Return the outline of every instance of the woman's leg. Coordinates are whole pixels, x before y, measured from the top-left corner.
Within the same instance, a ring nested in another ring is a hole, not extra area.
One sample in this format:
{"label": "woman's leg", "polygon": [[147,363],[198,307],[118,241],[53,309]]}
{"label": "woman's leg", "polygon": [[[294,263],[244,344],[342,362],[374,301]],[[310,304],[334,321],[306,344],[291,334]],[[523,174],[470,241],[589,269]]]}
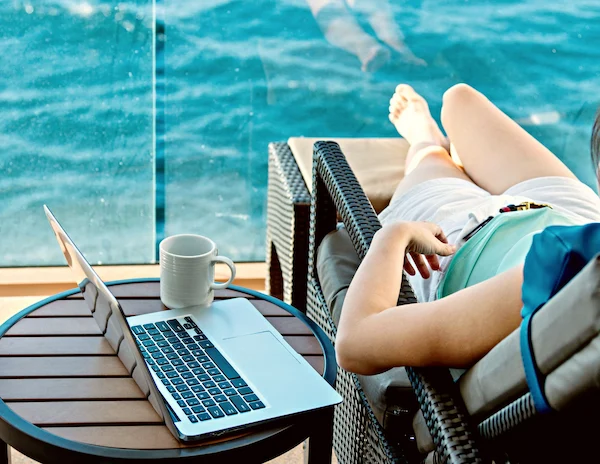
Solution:
{"label": "woman's leg", "polygon": [[501,194],[513,185],[532,178],[550,176],[570,177],[576,179],[575,175],[550,151],[505,114],[482,94],[466,84],[458,84],[445,91],[441,116],[443,126],[452,144],[454,159],[458,158],[468,176],[479,186],[493,194]]}
{"label": "woman's leg", "polygon": [[419,183],[432,179],[452,177],[472,181],[454,162],[448,154],[448,141],[441,131],[431,115],[426,101],[408,85],[402,84],[396,88],[395,93],[390,101],[389,118],[399,132],[409,143],[410,147],[406,161],[405,175],[394,195],[400,195]]}

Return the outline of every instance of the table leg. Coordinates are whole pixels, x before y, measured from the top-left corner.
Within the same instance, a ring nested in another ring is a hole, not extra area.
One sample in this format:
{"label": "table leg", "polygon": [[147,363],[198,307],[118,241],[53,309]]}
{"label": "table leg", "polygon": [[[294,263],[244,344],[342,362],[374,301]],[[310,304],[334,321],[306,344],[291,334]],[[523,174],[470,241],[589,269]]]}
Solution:
{"label": "table leg", "polygon": [[308,450],[305,446],[305,461],[309,464],[331,464],[332,452],[333,430],[333,416],[334,412],[333,407],[324,412],[316,425],[308,441]]}
{"label": "table leg", "polygon": [[11,449],[4,441],[0,440],[0,464],[11,464]]}

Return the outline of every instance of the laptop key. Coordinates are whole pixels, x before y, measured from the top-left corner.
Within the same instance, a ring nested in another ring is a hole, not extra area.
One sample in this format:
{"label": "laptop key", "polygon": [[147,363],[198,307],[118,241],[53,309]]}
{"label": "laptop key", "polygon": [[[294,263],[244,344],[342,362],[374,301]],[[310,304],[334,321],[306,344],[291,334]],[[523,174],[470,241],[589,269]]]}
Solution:
{"label": "laptop key", "polygon": [[213,378],[214,381],[217,382],[222,382],[226,380],[226,378],[222,375],[215,375]]}
{"label": "laptop key", "polygon": [[200,382],[208,381],[210,380],[210,376],[207,374],[202,374],[197,376],[198,380],[202,381]]}
{"label": "laptop key", "polygon": [[249,394],[251,395],[244,396],[244,400],[249,403],[254,402],[255,402],[259,401],[259,398],[254,394]]}
{"label": "laptop key", "polygon": [[230,388],[228,389],[223,390],[223,393],[228,396],[232,396],[237,395],[236,389]]}
{"label": "laptop key", "polygon": [[172,384],[175,385],[182,385],[184,383],[183,379],[179,378],[176,378],[172,380]]}
{"label": "laptop key", "polygon": [[160,379],[164,379],[165,378],[165,374],[159,371],[160,372],[156,372],[156,376]]}
{"label": "laptop key", "polygon": [[204,392],[205,390],[203,386],[201,385],[194,385],[192,388],[193,391],[197,393]]}
{"label": "laptop key", "polygon": [[147,364],[152,366],[153,365],[157,363],[152,359],[150,358],[151,359],[147,359],[146,362]]}
{"label": "laptop key", "polygon": [[177,353],[181,356],[185,356],[190,354],[190,352],[186,349],[185,348],[177,351]]}
{"label": "laptop key", "polygon": [[179,342],[179,339],[175,337],[167,337],[167,341],[172,345]]}
{"label": "laptop key", "polygon": [[156,352],[151,354],[152,358],[157,359],[164,358],[164,354],[160,352]]}
{"label": "laptop key", "polygon": [[188,349],[192,350],[196,350],[200,348],[199,347],[197,344],[193,343],[188,345],[187,344]]}
{"label": "laptop key", "polygon": [[236,395],[229,398],[229,399],[234,405],[238,411],[242,413],[250,411],[250,408],[240,396]]}
{"label": "laptop key", "polygon": [[189,387],[187,385],[183,384],[176,386],[177,391],[182,392],[189,390]]}
{"label": "laptop key", "polygon": [[170,331],[170,327],[166,322],[162,321],[156,323],[156,328],[157,328],[162,332]]}
{"label": "laptop key", "polygon": [[221,394],[221,390],[219,388],[215,387],[213,388],[208,389],[208,390],[209,393],[214,396],[217,395]]}
{"label": "laptop key", "polygon": [[170,384],[169,380],[165,378],[166,379],[161,379],[162,383],[166,386],[170,386]]}
{"label": "laptop key", "polygon": [[250,407],[254,410],[261,409],[265,407],[265,405],[260,401],[255,402],[249,403]]}
{"label": "laptop key", "polygon": [[219,369],[215,368],[210,368],[212,369],[208,369],[207,371],[210,375],[214,377],[215,376],[219,375],[220,373]]}
{"label": "laptop key", "polygon": [[199,384],[200,383],[197,379],[193,378],[189,378],[191,379],[186,380],[186,383],[191,386],[195,386]]}
{"label": "laptop key", "polygon": [[193,415],[189,415],[191,416],[187,416],[190,421],[190,422],[195,423],[199,422],[198,421],[198,419]]}
{"label": "laptop key", "polygon": [[188,323],[184,323],[183,326],[186,329],[192,329],[193,327],[192,325]]}
{"label": "laptop key", "polygon": [[231,380],[231,384],[235,387],[238,388],[247,386],[246,382],[243,379],[239,378],[237,379],[235,379]]}
{"label": "laptop key", "polygon": [[170,385],[168,385],[167,388],[168,391],[174,394],[175,391],[176,393],[175,387],[174,387]]}
{"label": "laptop key", "polygon": [[141,341],[145,341],[150,339],[150,336],[144,333],[143,334],[138,336],[137,338]]}
{"label": "laptop key", "polygon": [[208,380],[210,381],[203,382],[203,386],[208,389],[208,388],[212,388],[216,386],[216,384],[212,381]]}
{"label": "laptop key", "polygon": [[176,393],[174,387],[173,390],[174,392],[172,394],[173,399],[178,400],[182,399],[181,398],[181,394],[180,396],[179,393]]}
{"label": "laptop key", "polygon": [[212,348],[215,346],[208,340],[203,340],[205,341],[200,341],[199,344],[202,348],[206,349],[208,348]]}
{"label": "laptop key", "polygon": [[190,379],[194,377],[192,373],[188,371],[181,374],[182,378],[185,379]]}
{"label": "laptop key", "polygon": [[203,392],[197,393],[197,395],[196,395],[199,400],[205,400],[210,398],[210,395],[205,391]]}
{"label": "laptop key", "polygon": [[145,329],[155,329],[155,325],[152,323],[146,323],[148,324],[144,324],[143,327]]}
{"label": "laptop key", "polygon": [[193,412],[197,414],[204,413],[206,411],[204,407],[199,405],[191,408]]}
{"label": "laptop key", "polygon": [[221,370],[225,376],[229,379],[240,378],[239,374],[235,370],[216,348],[206,348],[206,351],[213,361]]}
{"label": "laptop key", "polygon": [[247,387],[243,387],[238,389],[239,394],[244,395],[246,395],[254,393],[251,388]]}
{"label": "laptop key", "polygon": [[214,418],[220,418],[225,416],[224,412],[218,407],[217,406],[213,406],[207,408],[209,412],[212,416]]}
{"label": "laptop key", "polygon": [[176,337],[175,333],[170,330],[168,331],[163,332],[163,336],[168,339],[172,337]]}
{"label": "laptop key", "polygon": [[181,409],[183,410],[182,411],[188,416],[192,415],[193,413],[190,408],[185,407]]}
{"label": "laptop key", "polygon": [[182,356],[183,361],[187,363],[189,362],[193,362],[195,358],[192,355]]}
{"label": "laptop key", "polygon": [[214,400],[219,403],[222,402],[227,401],[227,397],[226,396],[221,394],[222,395],[217,395],[213,397]]}
{"label": "laptop key", "polygon": [[220,408],[224,411],[226,415],[231,416],[229,415],[234,415],[238,413],[236,409],[236,408],[233,407],[231,403],[227,402],[224,402],[219,404]]}
{"label": "laptop key", "polygon": [[145,347],[151,347],[155,346],[155,343],[151,340],[145,340],[147,341],[143,341],[142,344]]}
{"label": "laptop key", "polygon": [[168,320],[167,322],[174,332],[181,332],[185,330],[181,324],[175,319],[170,319],[172,320]]}
{"label": "laptop key", "polygon": [[178,357],[177,353],[168,353],[167,358],[171,360],[179,359],[179,355]]}
{"label": "laptop key", "polygon": [[132,330],[134,334],[139,335],[144,334],[145,332],[145,331],[142,327],[142,326],[137,325],[139,326],[134,326],[130,329]]}
{"label": "laptop key", "polygon": [[147,348],[147,351],[150,353],[155,353],[159,351],[159,348],[155,346],[150,346],[152,347]]}
{"label": "laptop key", "polygon": [[179,359],[174,359],[173,358],[172,363],[174,366],[178,366],[183,365],[183,361],[182,361]]}
{"label": "laptop key", "polygon": [[151,366],[153,371],[156,372],[160,372],[160,368],[159,366],[155,364],[156,365]]}
{"label": "laptop key", "polygon": [[196,406],[200,404],[200,402],[199,400],[195,398],[192,398],[187,400],[187,404],[190,406]]}
{"label": "laptop key", "polygon": [[166,374],[168,378],[175,378],[179,377],[179,373],[175,371],[170,371]]}
{"label": "laptop key", "polygon": [[206,362],[202,364],[202,367],[206,369],[210,369],[215,367],[215,365],[211,362]]}
{"label": "laptop key", "polygon": [[172,346],[175,350],[179,350],[184,348],[184,345],[181,343],[174,343]]}
{"label": "laptop key", "polygon": [[188,367],[191,369],[200,368],[200,364],[198,362],[194,361],[188,363]]}
{"label": "laptop key", "polygon": [[150,329],[146,332],[151,336],[154,336],[159,334],[160,332],[156,329]]}
{"label": "laptop key", "polygon": [[189,371],[188,367],[185,365],[181,365],[177,366],[177,371],[180,372],[185,372]]}
{"label": "laptop key", "polygon": [[226,381],[221,381],[223,382],[219,382],[218,385],[221,389],[224,389],[231,388],[231,384],[230,383]]}
{"label": "laptop key", "polygon": [[[203,369],[199,367],[197,368],[193,368],[192,371],[195,375],[201,375],[206,373],[207,372]],[[191,368],[193,367],[191,365],[187,365]]]}
{"label": "laptop key", "polygon": [[202,401],[202,403],[205,407],[209,407],[217,405],[213,399],[206,399]]}
{"label": "laptop key", "polygon": [[157,345],[162,348],[169,347],[169,343],[165,340],[161,340],[163,341],[158,341]]}
{"label": "laptop key", "polygon": [[203,350],[199,349],[192,351],[192,354],[197,357],[203,356],[205,354]]}
{"label": "laptop key", "polygon": [[208,362],[210,361],[210,358],[208,356],[207,357],[203,351],[203,353],[202,355],[197,357],[197,361],[201,363]]}
{"label": "laptop key", "polygon": [[151,358],[150,354],[146,352],[145,352],[143,353],[142,354],[145,359]]}
{"label": "laptop key", "polygon": [[194,398],[195,396],[193,392],[191,391],[186,391],[180,396],[185,399]]}
{"label": "laptop key", "polygon": [[177,404],[181,407],[186,407],[185,401],[183,400],[177,400]]}
{"label": "laptop key", "polygon": [[197,416],[200,421],[204,421],[212,419],[211,418],[211,417],[208,413],[204,412],[206,413],[202,413]]}
{"label": "laptop key", "polygon": [[165,353],[169,354],[174,353],[174,351],[171,347],[167,346],[162,348],[163,353]]}
{"label": "laptop key", "polygon": [[195,341],[191,338],[184,338],[183,337],[182,342],[187,345],[195,343],[193,342]]}
{"label": "laptop key", "polygon": [[207,339],[205,335],[201,334],[202,335],[197,335],[193,336],[194,340],[198,341],[202,341]]}

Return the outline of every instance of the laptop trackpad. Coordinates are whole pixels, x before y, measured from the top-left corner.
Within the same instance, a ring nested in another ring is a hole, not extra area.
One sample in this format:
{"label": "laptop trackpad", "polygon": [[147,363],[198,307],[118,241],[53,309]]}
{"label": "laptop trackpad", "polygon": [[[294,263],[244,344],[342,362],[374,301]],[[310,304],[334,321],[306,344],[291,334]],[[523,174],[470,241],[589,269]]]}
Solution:
{"label": "laptop trackpad", "polygon": [[268,378],[281,368],[295,370],[294,368],[300,367],[300,363],[295,354],[290,353],[289,349],[285,346],[269,331],[265,331],[252,334],[238,336],[223,340],[224,352],[230,355],[232,360],[237,360],[242,370],[252,378],[257,380],[260,378]]}

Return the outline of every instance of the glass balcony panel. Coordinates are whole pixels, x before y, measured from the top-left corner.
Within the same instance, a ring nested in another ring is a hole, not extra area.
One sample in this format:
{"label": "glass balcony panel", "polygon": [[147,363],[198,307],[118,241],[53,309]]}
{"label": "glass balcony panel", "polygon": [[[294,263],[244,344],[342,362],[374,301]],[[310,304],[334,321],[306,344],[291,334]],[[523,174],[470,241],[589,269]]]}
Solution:
{"label": "glass balcony panel", "polygon": [[0,47],[2,58],[0,77],[0,136],[2,143],[0,168],[0,266],[56,265],[66,264],[41,207],[46,203],[92,263],[146,263],[154,261],[155,243],[153,108],[153,0],[135,0],[124,3],[77,0],[66,2],[50,2],[38,0],[0,1]]}

